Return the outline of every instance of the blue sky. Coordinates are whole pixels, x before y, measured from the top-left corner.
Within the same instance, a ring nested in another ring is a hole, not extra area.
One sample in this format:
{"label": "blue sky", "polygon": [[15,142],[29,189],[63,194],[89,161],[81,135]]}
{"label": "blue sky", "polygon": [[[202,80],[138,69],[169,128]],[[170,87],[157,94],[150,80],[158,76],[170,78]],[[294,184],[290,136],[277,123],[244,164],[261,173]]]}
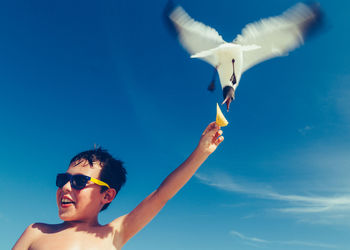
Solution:
{"label": "blue sky", "polygon": [[[196,146],[203,129],[215,118],[216,102],[222,102],[222,94],[219,88],[212,94],[206,90],[212,75],[212,68],[202,61],[191,59],[168,31],[162,20],[162,11],[167,1],[23,1],[0,2],[0,97],[1,179],[2,200],[0,208],[1,236],[0,245],[7,249],[12,246],[26,227],[33,222],[59,223],[55,198],[55,174],[66,170],[70,158],[77,153],[99,144],[125,163],[128,173],[127,183],[109,209],[101,214],[100,221],[105,223],[130,211],[160,184],[164,178],[186,158]],[[347,62],[350,41],[348,15],[350,5],[348,1],[321,0],[321,4],[327,20],[325,31],[285,57],[271,60],[254,67],[243,75],[236,94],[236,99],[226,117],[230,123],[224,130],[225,140],[191,180],[166,206],[149,225],[125,245],[124,249],[210,250],[293,249],[348,249],[350,222],[350,159],[349,155],[350,123],[350,69]],[[215,28],[226,41],[231,41],[247,23],[266,17],[279,14],[297,2],[290,0],[249,0],[243,1],[178,1],[192,17]]]}

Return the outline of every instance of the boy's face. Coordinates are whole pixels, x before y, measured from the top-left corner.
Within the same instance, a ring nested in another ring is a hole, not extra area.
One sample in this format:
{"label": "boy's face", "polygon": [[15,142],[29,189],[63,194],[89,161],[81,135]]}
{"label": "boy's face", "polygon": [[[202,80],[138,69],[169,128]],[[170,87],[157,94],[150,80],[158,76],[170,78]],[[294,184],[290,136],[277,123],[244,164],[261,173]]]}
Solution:
{"label": "boy's face", "polygon": [[[56,195],[56,198],[59,211],[59,216],[62,220],[67,221],[88,221],[92,219],[96,218],[99,212],[104,205],[103,198],[105,194],[100,192],[101,188],[99,185],[97,185],[90,181],[89,181],[84,189],[78,190],[72,188],[69,180],[62,188],[58,188]],[[81,174],[92,177],[98,179],[100,174],[101,168],[99,164],[94,162],[92,167],[89,165],[88,161],[84,160],[80,160],[71,164],[66,172],[72,175]],[[62,203],[62,199],[68,199],[74,203],[64,204]]]}

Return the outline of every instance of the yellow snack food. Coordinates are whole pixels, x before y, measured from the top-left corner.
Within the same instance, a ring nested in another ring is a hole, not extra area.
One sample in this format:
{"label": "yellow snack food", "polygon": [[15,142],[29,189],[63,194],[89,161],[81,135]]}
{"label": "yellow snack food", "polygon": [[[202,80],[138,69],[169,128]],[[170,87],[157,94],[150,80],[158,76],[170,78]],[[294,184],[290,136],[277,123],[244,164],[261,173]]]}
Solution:
{"label": "yellow snack food", "polygon": [[217,102],[217,108],[216,123],[218,125],[221,127],[227,126],[228,124],[228,122],[224,116]]}

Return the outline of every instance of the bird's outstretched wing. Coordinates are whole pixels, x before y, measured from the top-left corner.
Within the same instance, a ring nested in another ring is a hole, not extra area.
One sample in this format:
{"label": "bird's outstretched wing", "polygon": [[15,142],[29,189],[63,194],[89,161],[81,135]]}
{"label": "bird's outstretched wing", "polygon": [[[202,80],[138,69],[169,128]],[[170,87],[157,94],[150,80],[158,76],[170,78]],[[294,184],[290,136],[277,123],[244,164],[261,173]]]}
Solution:
{"label": "bird's outstretched wing", "polygon": [[237,36],[233,43],[244,45],[256,45],[260,47],[259,49],[243,51],[243,62],[242,73],[257,64],[271,58],[286,55],[290,51],[298,47],[303,44],[305,36],[311,28],[315,27],[320,19],[320,13],[318,5],[308,6],[302,3],[298,3],[279,16],[263,19],[257,22],[246,25],[242,31],[242,34]]}
{"label": "bird's outstretched wing", "polygon": [[[179,40],[183,47],[192,55],[196,54],[200,52],[212,49],[217,47],[225,42],[215,29],[212,28],[192,19],[184,10],[182,7],[178,6],[170,13],[169,17],[172,22],[173,23],[178,34]],[[213,64],[210,57],[205,58],[201,58]]]}

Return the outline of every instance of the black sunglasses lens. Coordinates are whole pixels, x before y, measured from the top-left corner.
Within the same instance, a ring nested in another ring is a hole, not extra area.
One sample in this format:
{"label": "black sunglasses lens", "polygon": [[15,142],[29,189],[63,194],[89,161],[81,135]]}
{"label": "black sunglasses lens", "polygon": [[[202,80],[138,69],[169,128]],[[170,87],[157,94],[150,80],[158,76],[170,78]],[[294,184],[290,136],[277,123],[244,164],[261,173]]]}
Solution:
{"label": "black sunglasses lens", "polygon": [[63,174],[58,174],[56,178],[56,186],[60,188],[62,188],[70,179],[70,175],[69,175],[65,173]]}
{"label": "black sunglasses lens", "polygon": [[72,187],[78,190],[80,190],[84,188],[85,188],[86,185],[89,179],[89,177],[82,175],[75,175],[72,177],[72,181],[71,183]]}

